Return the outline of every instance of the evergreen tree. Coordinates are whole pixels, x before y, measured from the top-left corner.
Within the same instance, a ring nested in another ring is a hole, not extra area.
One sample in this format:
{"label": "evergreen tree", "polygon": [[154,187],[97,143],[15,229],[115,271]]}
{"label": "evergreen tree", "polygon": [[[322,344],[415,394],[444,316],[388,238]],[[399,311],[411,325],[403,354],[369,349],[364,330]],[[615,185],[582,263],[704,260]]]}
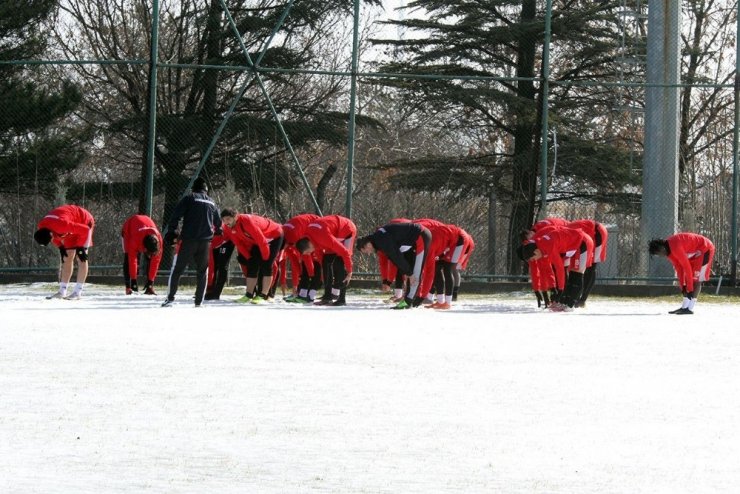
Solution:
{"label": "evergreen tree", "polygon": [[[406,40],[376,40],[394,48],[397,59],[380,67],[383,72],[428,75],[424,78],[384,80],[383,84],[399,87],[408,105],[435,117],[435,132],[444,129],[462,145],[447,149],[444,155],[432,155],[384,164],[397,170],[396,184],[463,195],[471,193],[484,197],[492,190],[511,207],[508,232],[510,271],[519,272],[520,262],[511,253],[518,242],[518,232],[533,223],[539,191],[537,180],[540,160],[542,86],[537,79],[542,75],[541,56],[544,39],[544,4],[535,0],[490,0],[482,3],[463,0],[414,0],[407,5],[410,11],[424,12],[423,16],[392,22],[412,33]],[[567,178],[559,181],[553,189],[556,198],[580,197],[629,204],[637,202],[628,185],[639,182],[639,175],[631,173],[627,156],[629,144],[611,127],[615,93],[602,87],[578,84],[586,80],[615,82],[618,72],[615,62],[621,32],[616,13],[619,2],[555,0],[552,20],[551,86],[548,97],[550,122],[557,126],[559,139],[558,174]]]}
{"label": "evergreen tree", "polygon": [[0,192],[10,192],[28,194],[38,191],[49,196],[55,192],[60,178],[79,164],[83,156],[77,137],[67,128],[58,124],[79,105],[81,98],[79,90],[69,81],[51,81],[41,67],[26,64],[22,62],[39,58],[43,54],[45,46],[45,30],[41,28],[42,23],[53,14],[57,0],[0,0],[0,82]]}

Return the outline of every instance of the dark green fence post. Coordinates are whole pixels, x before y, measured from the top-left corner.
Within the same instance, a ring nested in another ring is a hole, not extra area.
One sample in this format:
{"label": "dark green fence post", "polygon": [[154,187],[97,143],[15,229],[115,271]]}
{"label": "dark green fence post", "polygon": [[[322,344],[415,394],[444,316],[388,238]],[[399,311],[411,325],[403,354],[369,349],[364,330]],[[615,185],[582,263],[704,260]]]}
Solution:
{"label": "dark green fence post", "polygon": [[159,0],[153,0],[152,13],[151,40],[150,55],[149,106],[148,110],[149,114],[147,161],[147,165],[145,191],[145,201],[146,215],[151,216],[152,214],[153,202],[154,163],[155,155],[157,100],[157,75],[158,53],[158,31],[159,9]]}
{"label": "dark green fence post", "polygon": [[[740,54],[736,48],[736,69],[734,91],[734,102],[735,110],[733,140],[733,178],[732,182],[733,186],[732,196],[731,255],[731,280],[732,286],[736,286],[737,282],[738,214],[738,157],[740,144],[739,143],[740,133],[739,129],[740,123]],[[736,47],[740,37],[740,4],[738,4],[736,31]]]}
{"label": "dark green fence post", "polygon": [[346,197],[345,212],[346,217],[351,218],[352,214],[353,172],[354,162],[355,132],[356,104],[356,92],[358,68],[359,34],[359,17],[360,13],[359,4],[359,0],[354,0],[354,18],[351,72],[350,105],[348,133],[348,147]]}

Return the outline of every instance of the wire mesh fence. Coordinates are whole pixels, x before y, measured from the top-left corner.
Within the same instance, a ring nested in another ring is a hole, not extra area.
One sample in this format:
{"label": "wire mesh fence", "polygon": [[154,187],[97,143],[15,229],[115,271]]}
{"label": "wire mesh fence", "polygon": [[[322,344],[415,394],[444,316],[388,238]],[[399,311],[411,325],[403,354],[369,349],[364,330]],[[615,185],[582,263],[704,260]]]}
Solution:
{"label": "wire mesh fence", "polygon": [[[641,206],[644,189],[648,8],[643,0],[580,2],[517,0],[489,2],[388,2],[239,0],[127,2],[59,0],[34,11],[32,2],[0,2],[5,9],[12,3],[19,15],[0,30],[3,90],[0,112],[0,268],[24,268],[56,265],[55,253],[32,242],[36,224],[47,211],[63,203],[79,204],[93,213],[96,223],[92,265],[120,265],[120,227],[129,215],[148,212],[162,226],[195,173],[205,177],[218,204],[284,221],[298,213],[350,214],[363,234],[395,217],[434,217],[463,227],[475,237],[476,247],[467,275],[519,275],[523,267],[512,253],[518,232],[542,213],[544,189],[547,215],[597,219],[613,230],[612,261],[603,276],[634,278],[645,276],[645,244]],[[678,146],[678,229],[706,234],[717,246],[715,273],[729,273],[733,260],[735,112],[736,1],[681,1],[677,136],[656,136],[658,145]],[[150,48],[157,38],[155,130],[150,127]],[[358,14],[356,70],[352,71],[355,8]],[[151,166],[154,193],[148,199],[145,180]],[[359,259],[359,270],[375,271],[369,259]],[[542,65],[546,45],[550,63]],[[152,137],[154,156],[147,155]]]}

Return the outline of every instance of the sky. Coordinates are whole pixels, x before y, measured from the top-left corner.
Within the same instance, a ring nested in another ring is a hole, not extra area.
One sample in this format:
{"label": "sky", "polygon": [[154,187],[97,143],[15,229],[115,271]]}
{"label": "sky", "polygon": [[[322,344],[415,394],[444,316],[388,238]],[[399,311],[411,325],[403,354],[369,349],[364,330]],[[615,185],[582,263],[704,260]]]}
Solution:
{"label": "sky", "polygon": [[584,310],[557,314],[537,309],[532,296],[522,293],[492,296],[464,296],[449,312],[423,309],[392,311],[375,292],[349,293],[347,307],[306,307],[280,302],[257,306],[235,304],[239,289],[232,289],[222,300],[194,308],[191,287],[183,287],[173,308],[158,307],[164,297],[124,296],[122,288],[89,285],[80,301],[44,300],[56,288],[49,284],[0,285],[0,391],[0,492],[27,493],[472,493],[735,493],[740,482],[740,358],[739,305],[703,296],[693,316],[670,316],[680,299],[593,299]]}

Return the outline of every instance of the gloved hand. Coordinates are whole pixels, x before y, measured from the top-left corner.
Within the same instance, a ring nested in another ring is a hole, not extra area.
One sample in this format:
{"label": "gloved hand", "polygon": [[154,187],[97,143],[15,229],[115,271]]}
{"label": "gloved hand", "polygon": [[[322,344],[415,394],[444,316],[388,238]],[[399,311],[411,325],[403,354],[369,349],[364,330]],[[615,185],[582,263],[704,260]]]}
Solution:
{"label": "gloved hand", "polygon": [[67,252],[65,247],[64,246],[60,246],[58,247],[61,260],[63,262],[64,260],[67,256]]}
{"label": "gloved hand", "polygon": [[148,280],[145,285],[144,288],[144,294],[149,295],[156,295],[156,294],[153,288],[153,280]]}
{"label": "gloved hand", "polygon": [[175,245],[179,236],[179,232],[175,230],[176,231],[168,231],[164,236],[164,243],[167,245]]}
{"label": "gloved hand", "polygon": [[88,257],[87,248],[81,247],[76,249],[76,254],[77,258],[81,261],[84,262],[88,261]]}
{"label": "gloved hand", "polygon": [[534,293],[536,297],[537,301],[537,307],[540,308],[541,308],[544,301],[542,292],[535,290]]}

